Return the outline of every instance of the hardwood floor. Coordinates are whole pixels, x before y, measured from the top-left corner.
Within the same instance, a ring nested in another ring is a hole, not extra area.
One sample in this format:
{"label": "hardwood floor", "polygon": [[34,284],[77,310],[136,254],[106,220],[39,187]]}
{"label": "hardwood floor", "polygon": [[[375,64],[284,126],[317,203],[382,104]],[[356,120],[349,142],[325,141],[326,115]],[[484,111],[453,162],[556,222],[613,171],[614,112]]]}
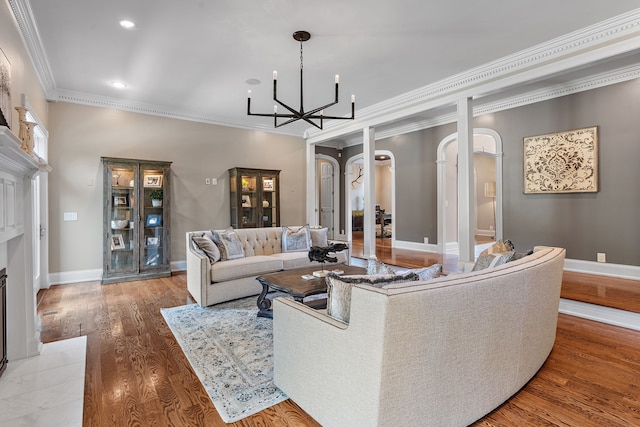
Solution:
{"label": "hardwood floor", "polygon": [[[160,308],[181,305],[191,302],[186,289],[186,275],[178,274],[169,278],[105,285],[90,283],[53,286],[39,295],[39,314],[42,319],[42,340],[47,342],[87,335],[87,357],[83,426],[226,426],[220,418],[160,314]],[[625,329],[559,314],[557,340],[549,359],[538,373],[525,387],[499,408],[473,425],[478,426],[517,426],[526,425],[569,426],[640,426],[640,333]],[[231,425],[236,426],[319,426],[316,422],[291,401],[286,401]]]}

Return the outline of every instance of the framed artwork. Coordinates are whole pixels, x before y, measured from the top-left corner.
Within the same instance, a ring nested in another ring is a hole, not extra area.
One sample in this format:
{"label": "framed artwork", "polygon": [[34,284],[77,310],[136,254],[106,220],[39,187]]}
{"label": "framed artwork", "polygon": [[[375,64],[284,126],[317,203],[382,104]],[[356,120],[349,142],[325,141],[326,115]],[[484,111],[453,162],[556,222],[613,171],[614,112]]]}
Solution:
{"label": "framed artwork", "polygon": [[127,196],[114,196],[114,206],[128,206],[128,200]]}
{"label": "framed artwork", "polygon": [[251,202],[250,196],[248,195],[242,195],[242,207],[252,207]]}
{"label": "framed artwork", "polygon": [[266,191],[274,191],[274,180],[272,179],[264,179],[263,182],[263,190]]}
{"label": "framed artwork", "polygon": [[0,126],[6,126],[11,129],[11,116],[12,112],[11,99],[11,70],[10,63],[4,52],[0,48]]}
{"label": "framed artwork", "polygon": [[159,246],[159,237],[147,237],[147,246]]}
{"label": "framed artwork", "polygon": [[111,240],[111,250],[120,250],[125,249],[125,246],[122,234],[113,234]]}
{"label": "framed artwork", "polygon": [[149,175],[145,175],[144,178],[144,187],[146,187],[161,188],[162,186],[163,175],[161,174],[151,174]]}
{"label": "framed artwork", "polygon": [[527,137],[523,138],[523,152],[524,194],[598,192],[598,126],[593,127],[585,128],[549,134]]}
{"label": "framed artwork", "polygon": [[160,214],[150,214],[146,216],[146,221],[145,223],[147,227],[162,226],[162,215]]}

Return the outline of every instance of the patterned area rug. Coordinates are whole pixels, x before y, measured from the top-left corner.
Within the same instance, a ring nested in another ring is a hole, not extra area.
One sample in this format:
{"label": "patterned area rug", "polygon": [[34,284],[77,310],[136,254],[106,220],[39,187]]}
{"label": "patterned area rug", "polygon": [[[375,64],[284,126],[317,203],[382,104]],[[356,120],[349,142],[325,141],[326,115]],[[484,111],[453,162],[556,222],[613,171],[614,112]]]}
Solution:
{"label": "patterned area rug", "polygon": [[237,421],[287,399],[286,395],[273,384],[273,352],[272,319],[257,318],[256,296],[204,308],[196,304],[162,309],[162,314],[223,420],[228,423]]}

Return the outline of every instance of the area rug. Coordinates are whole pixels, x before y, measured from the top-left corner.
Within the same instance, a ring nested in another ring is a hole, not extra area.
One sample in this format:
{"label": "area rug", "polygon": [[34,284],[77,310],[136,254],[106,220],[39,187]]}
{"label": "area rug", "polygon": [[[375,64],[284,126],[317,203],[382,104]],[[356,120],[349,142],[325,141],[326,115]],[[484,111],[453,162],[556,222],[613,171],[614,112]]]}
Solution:
{"label": "area rug", "polygon": [[161,309],[162,314],[221,417],[227,423],[235,422],[289,398],[273,384],[273,350],[272,319],[257,318],[256,296],[204,308],[197,304]]}

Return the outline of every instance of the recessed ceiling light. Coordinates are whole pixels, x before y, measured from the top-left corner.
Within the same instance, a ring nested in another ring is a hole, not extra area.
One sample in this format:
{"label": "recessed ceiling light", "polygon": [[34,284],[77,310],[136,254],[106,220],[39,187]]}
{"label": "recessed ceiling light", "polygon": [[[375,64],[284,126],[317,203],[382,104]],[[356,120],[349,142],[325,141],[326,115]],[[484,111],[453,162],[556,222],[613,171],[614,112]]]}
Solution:
{"label": "recessed ceiling light", "polygon": [[114,87],[119,89],[123,89],[127,87],[127,85],[123,82],[117,81],[114,81],[110,82],[110,85]]}
{"label": "recessed ceiling light", "polygon": [[135,23],[131,21],[127,20],[121,20],[120,23],[121,26],[126,29],[132,29],[135,27]]}

